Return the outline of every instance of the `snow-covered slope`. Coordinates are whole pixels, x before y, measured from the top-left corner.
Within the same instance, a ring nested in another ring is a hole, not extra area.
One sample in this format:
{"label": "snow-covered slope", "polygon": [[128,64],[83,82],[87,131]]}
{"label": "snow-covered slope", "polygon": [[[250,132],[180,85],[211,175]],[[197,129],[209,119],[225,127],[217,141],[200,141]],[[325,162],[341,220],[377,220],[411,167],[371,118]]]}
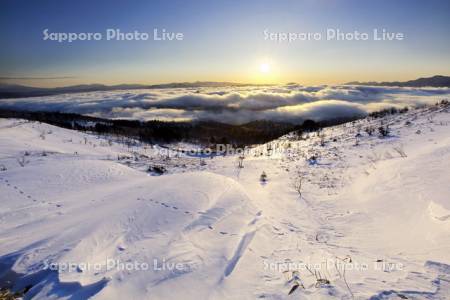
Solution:
{"label": "snow-covered slope", "polygon": [[[241,299],[265,298],[270,299],[369,299],[403,298],[416,299],[450,299],[450,115],[448,106],[440,105],[376,119],[365,119],[299,137],[293,134],[251,149],[245,156],[242,168],[237,168],[237,154],[206,159],[180,154],[162,153],[160,148],[137,144],[131,147],[118,142],[44,124],[19,120],[0,120],[0,286],[6,286],[13,291],[27,291],[23,298],[30,299]],[[144,172],[149,165],[165,165],[169,172],[161,177]],[[381,124],[390,126],[391,135],[380,139],[376,130]],[[267,182],[260,182],[260,176],[263,171],[267,174]],[[376,131],[370,136],[364,129],[374,127]]]}

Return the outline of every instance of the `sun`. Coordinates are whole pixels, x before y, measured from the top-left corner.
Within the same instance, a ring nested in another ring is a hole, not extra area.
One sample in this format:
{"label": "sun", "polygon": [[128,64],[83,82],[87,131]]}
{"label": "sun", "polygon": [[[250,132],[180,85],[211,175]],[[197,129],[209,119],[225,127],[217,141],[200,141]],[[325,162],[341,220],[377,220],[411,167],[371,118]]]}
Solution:
{"label": "sun", "polygon": [[264,63],[260,64],[260,72],[263,73],[269,73],[270,71],[270,65],[267,63]]}
{"label": "sun", "polygon": [[249,77],[251,77],[250,81],[261,84],[266,84],[273,83],[278,81],[279,71],[279,66],[276,61],[272,57],[257,57],[248,65],[249,69]]}

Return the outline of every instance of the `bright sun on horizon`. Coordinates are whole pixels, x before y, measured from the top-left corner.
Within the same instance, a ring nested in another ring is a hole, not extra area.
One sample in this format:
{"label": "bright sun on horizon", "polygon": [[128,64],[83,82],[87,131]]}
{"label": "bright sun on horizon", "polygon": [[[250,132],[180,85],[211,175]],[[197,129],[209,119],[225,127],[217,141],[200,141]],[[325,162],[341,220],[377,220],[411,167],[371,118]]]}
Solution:
{"label": "bright sun on horizon", "polygon": [[262,63],[260,66],[260,72],[263,73],[269,73],[270,71],[270,65],[267,63]]}

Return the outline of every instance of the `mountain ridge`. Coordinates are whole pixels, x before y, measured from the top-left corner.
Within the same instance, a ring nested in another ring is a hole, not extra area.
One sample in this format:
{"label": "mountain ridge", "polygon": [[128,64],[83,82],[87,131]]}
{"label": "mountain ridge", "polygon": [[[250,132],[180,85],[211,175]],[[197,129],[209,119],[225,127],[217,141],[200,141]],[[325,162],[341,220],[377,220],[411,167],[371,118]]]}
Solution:
{"label": "mountain ridge", "polygon": [[[36,87],[14,84],[10,84],[0,83],[0,99],[36,97],[43,96],[49,96],[61,94],[73,93],[120,90],[137,89],[155,89],[178,88],[192,88],[237,86],[235,87],[250,86],[270,86],[274,84],[259,84],[245,83],[225,82],[203,81],[196,81],[194,82],[176,82],[161,84],[146,85],[144,84],[121,84],[115,85],[93,84],[84,84],[51,88],[46,88]],[[437,75],[430,77],[425,77],[402,82],[398,81],[390,82],[364,82],[354,81],[342,84],[345,85],[360,85],[383,86],[416,87],[450,87],[450,76]]]}
{"label": "mountain ridge", "polygon": [[373,82],[375,81],[367,82],[363,82],[355,81],[346,83],[345,85],[361,85],[384,86],[388,86],[411,87],[450,87],[450,76],[437,75],[430,77],[424,77],[413,80],[406,81],[400,82],[401,81],[389,82]]}
{"label": "mountain ridge", "polygon": [[48,96],[69,93],[91,92],[136,89],[154,89],[177,88],[190,88],[213,87],[238,86],[264,86],[268,84],[255,84],[245,83],[223,82],[200,81],[194,82],[175,82],[171,83],[147,85],[143,84],[121,84],[115,85],[93,84],[85,84],[66,86],[51,88],[46,88],[26,86],[24,85],[0,83],[0,99],[13,98],[20,98],[44,96]]}

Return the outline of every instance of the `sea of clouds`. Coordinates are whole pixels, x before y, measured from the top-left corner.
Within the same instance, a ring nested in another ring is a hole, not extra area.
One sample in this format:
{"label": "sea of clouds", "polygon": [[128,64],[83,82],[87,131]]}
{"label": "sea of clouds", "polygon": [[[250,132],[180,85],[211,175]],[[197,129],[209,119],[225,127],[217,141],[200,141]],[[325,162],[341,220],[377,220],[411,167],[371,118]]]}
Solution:
{"label": "sea of clouds", "polygon": [[410,88],[342,85],[304,86],[291,84],[276,86],[239,86],[241,87],[147,89],[81,93],[51,96],[0,100],[0,108],[33,111],[55,111],[82,114],[106,118],[125,119],[177,121],[210,120],[226,123],[239,124],[257,120],[269,120],[296,123],[301,123],[308,118],[318,121],[342,118],[364,116],[371,112],[392,107],[403,108],[435,103],[444,99],[450,99],[450,88]]}

